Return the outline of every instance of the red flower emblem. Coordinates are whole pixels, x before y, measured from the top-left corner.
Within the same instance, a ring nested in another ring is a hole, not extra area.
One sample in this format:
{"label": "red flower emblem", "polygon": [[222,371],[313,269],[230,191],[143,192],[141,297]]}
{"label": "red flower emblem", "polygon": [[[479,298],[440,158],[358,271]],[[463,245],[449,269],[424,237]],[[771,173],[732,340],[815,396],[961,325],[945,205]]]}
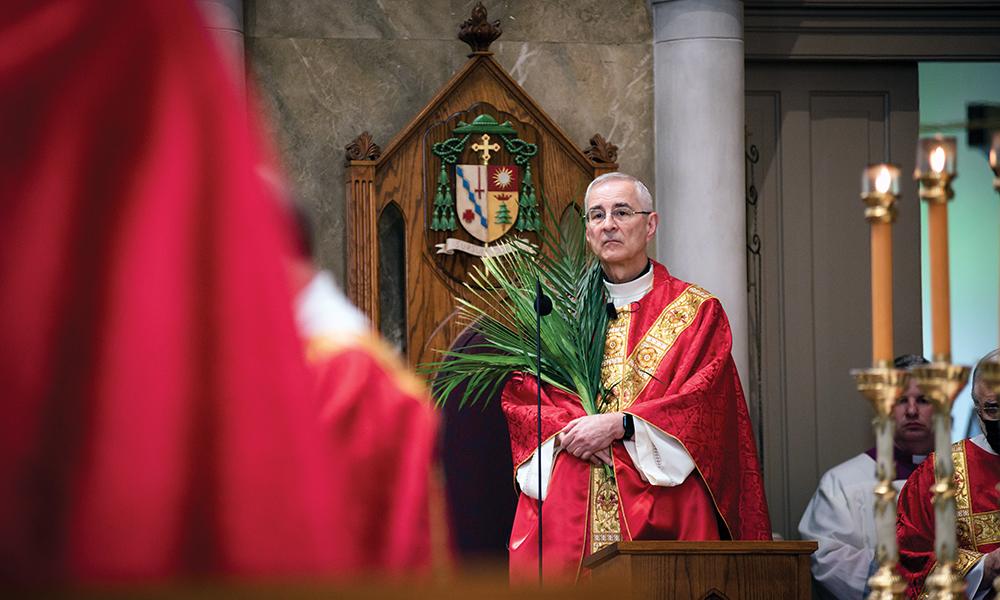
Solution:
{"label": "red flower emblem", "polygon": [[474,219],[475,216],[473,211],[471,209],[467,209],[463,212],[462,219],[467,223],[471,223]]}

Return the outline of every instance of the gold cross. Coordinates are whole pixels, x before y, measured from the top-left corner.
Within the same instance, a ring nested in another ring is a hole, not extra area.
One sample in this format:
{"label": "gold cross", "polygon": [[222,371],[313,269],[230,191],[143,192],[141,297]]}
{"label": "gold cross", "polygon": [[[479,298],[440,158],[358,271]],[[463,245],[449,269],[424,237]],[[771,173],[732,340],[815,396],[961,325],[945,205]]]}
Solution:
{"label": "gold cross", "polygon": [[500,150],[500,145],[496,143],[490,144],[490,135],[484,133],[481,137],[482,143],[475,143],[471,146],[474,151],[482,153],[482,164],[487,165],[491,156],[491,151],[496,152]]}

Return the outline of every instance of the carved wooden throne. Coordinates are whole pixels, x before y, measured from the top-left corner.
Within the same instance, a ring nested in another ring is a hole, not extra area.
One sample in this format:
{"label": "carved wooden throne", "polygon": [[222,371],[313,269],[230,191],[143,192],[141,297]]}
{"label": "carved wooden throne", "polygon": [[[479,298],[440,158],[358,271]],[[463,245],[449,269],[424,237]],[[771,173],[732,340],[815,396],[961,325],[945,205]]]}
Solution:
{"label": "carved wooden throne", "polygon": [[[540,222],[575,217],[588,183],[599,174],[616,170],[617,148],[596,134],[587,149],[581,151],[495,60],[488,47],[501,33],[498,22],[488,22],[485,9],[479,3],[458,34],[473,49],[466,63],[382,152],[366,131],[347,147],[348,294],[388,339],[400,347],[412,365],[437,359],[434,350],[451,348],[463,332],[456,316],[455,296],[469,297],[462,285],[488,241],[492,252],[519,238],[534,242]],[[506,557],[505,547],[513,516],[512,466],[506,425],[497,401],[484,410],[458,411],[453,402],[445,406],[444,465],[453,533],[460,555],[474,559]]]}
{"label": "carved wooden throne", "polygon": [[[586,150],[577,149],[566,135],[496,61],[488,47],[501,33],[498,21],[489,23],[481,3],[460,29],[459,38],[471,46],[469,60],[382,151],[366,132],[347,147],[347,290],[351,300],[365,312],[385,336],[399,345],[413,365],[434,359],[434,349],[448,348],[461,332],[455,319],[454,295],[466,296],[462,285],[469,270],[481,258],[467,252],[485,245],[463,226],[463,219],[489,219],[490,238],[509,225],[509,230],[489,242],[498,247],[518,237],[534,241],[532,218],[562,217],[570,205],[580,203],[587,185],[596,175],[616,169],[617,149],[596,134]],[[495,222],[505,220],[499,206],[474,208],[455,209],[457,193],[477,192],[457,188],[456,171],[460,165],[481,165],[488,158],[489,176],[507,167],[517,181],[517,199],[493,202],[507,209],[508,224]]]}

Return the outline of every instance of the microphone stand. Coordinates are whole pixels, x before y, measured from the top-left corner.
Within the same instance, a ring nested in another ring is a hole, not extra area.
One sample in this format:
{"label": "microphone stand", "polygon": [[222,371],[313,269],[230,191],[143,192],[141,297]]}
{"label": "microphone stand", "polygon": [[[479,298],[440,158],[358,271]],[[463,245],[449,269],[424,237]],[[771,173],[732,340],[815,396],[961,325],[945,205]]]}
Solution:
{"label": "microphone stand", "polygon": [[538,460],[538,574],[539,587],[542,585],[543,563],[542,554],[543,550],[542,493],[542,434],[541,389],[542,385],[541,368],[541,317],[549,314],[552,310],[552,302],[542,291],[540,280],[536,275],[535,298],[536,326],[536,378],[537,400],[537,447],[536,456]]}

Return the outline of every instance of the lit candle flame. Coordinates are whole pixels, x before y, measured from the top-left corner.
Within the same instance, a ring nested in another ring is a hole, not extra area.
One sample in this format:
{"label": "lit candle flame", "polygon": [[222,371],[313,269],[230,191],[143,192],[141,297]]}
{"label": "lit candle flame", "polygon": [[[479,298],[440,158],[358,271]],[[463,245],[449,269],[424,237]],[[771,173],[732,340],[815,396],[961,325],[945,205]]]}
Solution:
{"label": "lit candle flame", "polygon": [[940,173],[944,170],[946,157],[943,147],[938,146],[931,152],[930,159],[930,165],[932,170],[936,173]]}
{"label": "lit candle flame", "polygon": [[875,180],[875,187],[877,192],[884,195],[890,188],[892,180],[891,174],[889,170],[886,166],[882,166]]}

